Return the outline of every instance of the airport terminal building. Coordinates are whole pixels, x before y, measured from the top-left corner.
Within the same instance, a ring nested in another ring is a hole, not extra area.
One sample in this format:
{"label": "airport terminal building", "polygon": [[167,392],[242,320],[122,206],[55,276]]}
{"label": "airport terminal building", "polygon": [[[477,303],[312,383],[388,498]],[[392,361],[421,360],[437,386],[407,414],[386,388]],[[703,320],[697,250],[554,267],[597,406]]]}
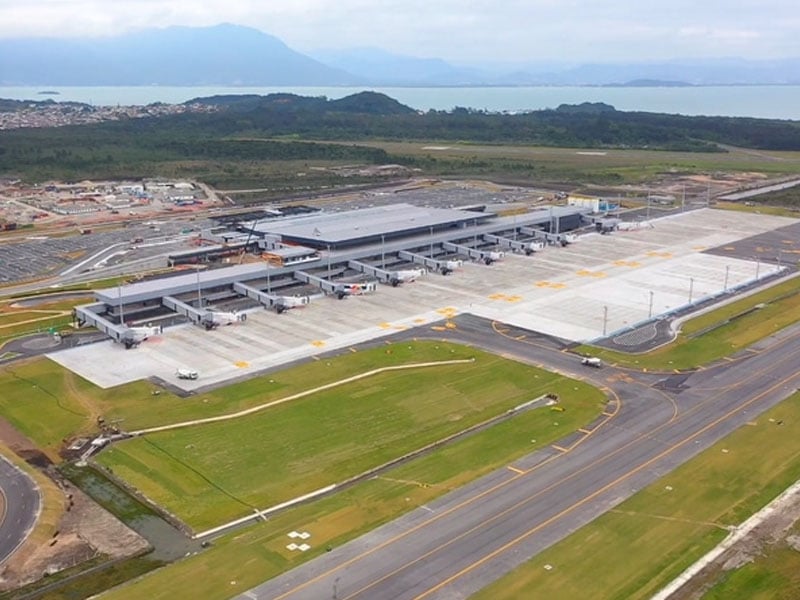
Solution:
{"label": "airport terminal building", "polygon": [[[97,291],[94,303],[75,308],[76,324],[94,326],[130,348],[149,335],[147,329],[188,321],[210,328],[237,312],[260,305],[280,312],[327,294],[342,298],[348,295],[375,291],[379,283],[396,286],[423,272],[449,273],[459,261],[479,261],[488,265],[510,252],[532,255],[549,244],[566,245],[574,240],[574,230],[595,225],[586,208],[554,206],[508,217],[476,210],[421,207],[402,203],[357,210],[234,222],[203,234],[219,243],[170,255],[170,264],[190,264],[196,267],[182,273]],[[242,262],[245,256],[262,258],[254,262]],[[229,261],[218,268],[212,262],[221,259]]]}

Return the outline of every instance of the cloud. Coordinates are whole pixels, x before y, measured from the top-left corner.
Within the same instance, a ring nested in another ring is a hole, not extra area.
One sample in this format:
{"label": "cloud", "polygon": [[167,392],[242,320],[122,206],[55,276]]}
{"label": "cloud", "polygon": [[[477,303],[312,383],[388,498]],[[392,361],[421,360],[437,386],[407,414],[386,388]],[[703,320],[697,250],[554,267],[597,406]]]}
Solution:
{"label": "cloud", "polygon": [[205,26],[228,22],[251,26],[277,36],[299,50],[372,46],[415,56],[436,56],[458,61],[617,60],[738,55],[756,59],[797,54],[795,39],[798,23],[794,0],[673,0],[668,3],[651,3],[638,0],[369,0],[167,0],[0,0],[0,37],[42,36],[57,37],[101,36],[171,25]]}

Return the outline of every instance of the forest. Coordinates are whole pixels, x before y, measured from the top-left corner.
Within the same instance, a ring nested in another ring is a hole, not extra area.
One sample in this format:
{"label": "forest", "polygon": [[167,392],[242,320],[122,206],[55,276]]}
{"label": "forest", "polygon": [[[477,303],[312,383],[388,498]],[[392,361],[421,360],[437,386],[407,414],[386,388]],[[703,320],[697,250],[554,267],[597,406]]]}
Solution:
{"label": "forest", "polygon": [[[429,160],[424,157],[391,154],[374,143],[414,141],[603,149],[638,149],[700,153],[725,153],[727,145],[764,150],[800,150],[800,122],[763,119],[706,117],[619,111],[604,103],[587,103],[516,114],[494,113],[463,108],[446,111],[419,112],[379,93],[364,92],[336,100],[287,94],[227,96],[194,99],[189,102],[214,104],[220,109],[211,113],[194,113],[114,121],[88,125],[0,131],[0,176],[17,177],[34,181],[47,179],[132,178],[175,174],[202,178],[213,184],[234,181],[245,183],[274,182],[283,189],[295,186],[279,166],[303,171],[310,161],[324,165],[394,163],[428,170],[431,175],[462,171],[469,165]],[[306,185],[316,187],[333,184],[337,178],[329,174],[307,174]],[[513,165],[517,171],[527,166]]]}

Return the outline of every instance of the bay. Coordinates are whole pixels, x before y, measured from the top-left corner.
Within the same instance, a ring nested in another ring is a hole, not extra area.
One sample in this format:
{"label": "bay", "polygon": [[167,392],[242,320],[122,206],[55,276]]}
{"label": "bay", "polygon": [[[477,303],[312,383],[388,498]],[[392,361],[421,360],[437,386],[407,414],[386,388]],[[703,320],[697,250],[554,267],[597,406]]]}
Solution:
{"label": "bay", "polygon": [[[511,112],[555,108],[563,103],[604,102],[620,110],[696,115],[755,117],[800,120],[800,86],[796,85],[770,86],[637,87],[589,87],[567,86],[517,87],[385,87],[367,88],[387,95],[418,110],[449,110],[455,107]],[[0,98],[20,100],[47,100],[81,102],[97,106],[142,105],[158,102],[177,104],[194,98],[225,94],[265,94],[283,92],[309,96],[322,96],[335,99],[363,91],[363,87],[223,87],[219,86],[197,87],[146,86],[132,87],[49,87],[0,87]]]}

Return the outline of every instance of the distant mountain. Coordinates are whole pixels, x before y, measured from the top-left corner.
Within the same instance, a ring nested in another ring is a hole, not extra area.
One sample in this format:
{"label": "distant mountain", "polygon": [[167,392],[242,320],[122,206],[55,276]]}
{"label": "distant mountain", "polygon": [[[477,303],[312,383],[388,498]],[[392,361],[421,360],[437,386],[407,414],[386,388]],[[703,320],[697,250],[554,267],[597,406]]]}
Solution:
{"label": "distant mountain", "polygon": [[116,37],[74,40],[54,39],[0,39],[0,85],[37,85],[56,86],[79,85],[99,86],[130,85],[282,85],[357,85],[363,83],[361,79],[343,71],[323,64],[289,48],[279,39],[251,28],[227,24],[204,28],[174,27],[148,30]]}
{"label": "distant mountain", "polygon": [[800,84],[800,58],[775,60],[703,59],[652,62],[572,64],[522,62],[476,66],[455,65],[439,58],[423,58],[394,54],[375,48],[365,48],[315,51],[313,58],[295,51],[277,38],[252,28],[228,24],[204,28],[174,27],[151,29],[114,37],[82,39],[25,38],[0,40],[0,85],[50,86],[114,86],[137,85],[206,86],[445,86],[604,85],[637,86],[758,84]]}
{"label": "distant mountain", "polygon": [[775,60],[715,59],[700,59],[690,60],[610,64],[594,63],[541,72],[533,66],[525,69],[531,76],[548,85],[648,85],[658,86],[677,85],[737,85],[800,84],[800,58]]}
{"label": "distant mountain", "polygon": [[438,58],[420,58],[390,53],[377,48],[354,48],[342,50],[321,50],[311,53],[319,61],[357,76],[369,81],[374,85],[397,86],[436,86],[483,85],[491,82],[492,78],[490,73],[474,68],[458,67]]}
{"label": "distant mountain", "polygon": [[293,113],[302,112],[306,114],[343,113],[389,116],[415,114],[417,111],[382,93],[365,91],[334,100],[318,96],[312,97],[286,93],[276,93],[265,95],[221,95],[191,99],[185,104],[205,104],[223,107],[233,112],[248,112],[255,111],[275,113]]}

